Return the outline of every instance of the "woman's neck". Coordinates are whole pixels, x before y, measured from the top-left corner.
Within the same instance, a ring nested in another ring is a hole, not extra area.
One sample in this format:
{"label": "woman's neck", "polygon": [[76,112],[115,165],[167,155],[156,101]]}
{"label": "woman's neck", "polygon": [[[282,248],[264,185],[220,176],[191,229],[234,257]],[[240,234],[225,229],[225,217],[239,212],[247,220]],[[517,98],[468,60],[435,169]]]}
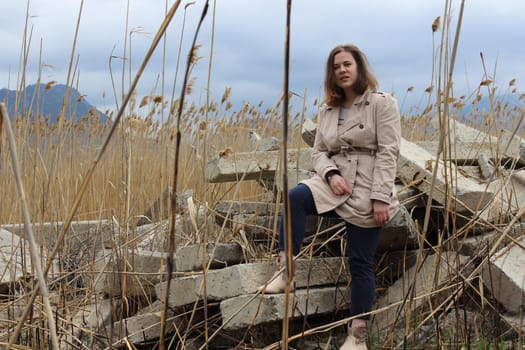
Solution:
{"label": "woman's neck", "polygon": [[343,107],[348,108],[350,108],[352,105],[357,96],[357,94],[352,90],[345,90],[345,99],[343,102]]}

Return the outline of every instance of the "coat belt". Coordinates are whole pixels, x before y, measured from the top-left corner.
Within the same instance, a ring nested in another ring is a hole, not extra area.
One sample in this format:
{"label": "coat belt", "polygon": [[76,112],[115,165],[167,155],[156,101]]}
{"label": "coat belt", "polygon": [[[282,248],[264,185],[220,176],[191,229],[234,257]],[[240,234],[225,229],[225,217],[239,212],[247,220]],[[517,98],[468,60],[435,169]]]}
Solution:
{"label": "coat belt", "polygon": [[378,152],[374,149],[373,149],[362,147],[356,147],[349,146],[345,147],[341,147],[339,150],[333,151],[329,151],[328,153],[328,157],[330,158],[335,155],[339,153],[350,154],[364,154],[374,156]]}

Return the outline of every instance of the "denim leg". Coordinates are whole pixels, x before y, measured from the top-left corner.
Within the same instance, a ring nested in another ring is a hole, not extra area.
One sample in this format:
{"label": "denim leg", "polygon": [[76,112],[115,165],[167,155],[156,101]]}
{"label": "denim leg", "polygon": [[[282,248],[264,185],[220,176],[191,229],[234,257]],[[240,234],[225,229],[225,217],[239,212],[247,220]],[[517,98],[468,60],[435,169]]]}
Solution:
{"label": "denim leg", "polygon": [[[290,212],[290,216],[292,236],[292,249],[293,255],[297,255],[299,252],[305,235],[306,225],[306,219],[308,215],[316,215],[318,214],[316,209],[314,200],[310,189],[304,184],[300,183],[289,191]],[[285,235],[283,215],[281,215],[279,235],[279,251],[285,251]]]}
{"label": "denim leg", "polygon": [[[350,317],[371,311],[375,296],[375,277],[374,262],[375,254],[378,244],[381,231],[381,227],[367,228],[360,227],[347,223],[347,253],[351,278],[351,294]],[[370,315],[359,317],[366,320],[370,319]]]}

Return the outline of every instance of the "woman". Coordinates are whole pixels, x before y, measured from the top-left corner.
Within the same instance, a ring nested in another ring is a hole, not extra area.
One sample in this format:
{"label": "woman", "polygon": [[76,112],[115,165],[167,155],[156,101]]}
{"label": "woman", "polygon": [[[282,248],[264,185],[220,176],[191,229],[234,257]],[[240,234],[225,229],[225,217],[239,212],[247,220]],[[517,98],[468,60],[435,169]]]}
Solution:
{"label": "woman", "polygon": [[[365,55],[355,45],[342,45],[334,48],[328,56],[324,83],[325,103],[320,109],[312,157],[316,172],[315,176],[298,184],[289,194],[291,211],[292,249],[294,256],[298,254],[305,234],[306,216],[315,214],[328,216],[337,215],[346,221],[347,254],[351,276],[351,296],[350,315],[353,319],[348,326],[348,335],[340,350],[366,349],[367,323],[375,295],[374,257],[382,227],[394,216],[400,206],[394,187],[401,136],[400,117],[396,101],[390,95],[376,91],[378,82],[369,69]],[[288,280],[282,274],[260,289],[267,293],[282,293]],[[282,221],[279,239],[279,263],[285,264],[285,239]]]}

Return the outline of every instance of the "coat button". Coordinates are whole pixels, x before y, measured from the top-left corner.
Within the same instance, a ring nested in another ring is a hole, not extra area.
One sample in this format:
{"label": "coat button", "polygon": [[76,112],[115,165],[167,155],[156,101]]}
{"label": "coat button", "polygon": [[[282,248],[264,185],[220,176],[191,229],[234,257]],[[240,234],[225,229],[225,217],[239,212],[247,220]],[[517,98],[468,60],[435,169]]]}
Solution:
{"label": "coat button", "polygon": [[363,129],[364,127],[363,123],[362,125],[361,123],[359,126],[360,129]]}
{"label": "coat button", "polygon": [[368,101],[366,101],[365,104],[367,106],[371,103]]}

